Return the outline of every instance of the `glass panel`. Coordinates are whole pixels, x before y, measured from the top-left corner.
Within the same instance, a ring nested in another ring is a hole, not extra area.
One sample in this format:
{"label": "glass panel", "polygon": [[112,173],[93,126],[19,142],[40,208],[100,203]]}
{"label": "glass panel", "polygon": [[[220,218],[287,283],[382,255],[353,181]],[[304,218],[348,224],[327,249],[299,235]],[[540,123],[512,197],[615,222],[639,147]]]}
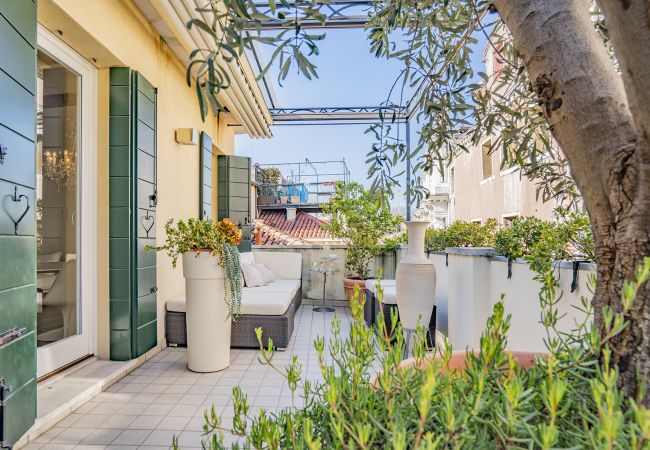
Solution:
{"label": "glass panel", "polygon": [[76,218],[78,187],[77,167],[80,117],[80,76],[47,54],[39,50],[37,61],[37,106],[38,110],[37,131],[37,212],[37,346],[43,346],[79,334],[81,330],[77,280],[77,228]]}

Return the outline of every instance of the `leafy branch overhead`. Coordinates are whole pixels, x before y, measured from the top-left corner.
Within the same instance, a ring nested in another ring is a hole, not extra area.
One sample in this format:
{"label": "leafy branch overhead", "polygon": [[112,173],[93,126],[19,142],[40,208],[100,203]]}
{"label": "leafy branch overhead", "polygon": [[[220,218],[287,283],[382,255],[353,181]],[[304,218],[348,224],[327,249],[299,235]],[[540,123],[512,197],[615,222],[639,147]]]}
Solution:
{"label": "leafy branch overhead", "polygon": [[[245,57],[245,53],[256,45],[263,45],[272,48],[272,55],[269,62],[259,75],[258,79],[264,77],[274,64],[278,64],[278,82],[282,82],[293,68],[309,79],[317,77],[316,66],[309,60],[310,56],[318,54],[317,41],[324,39],[325,35],[310,33],[300,25],[304,21],[324,23],[325,19],[318,7],[322,0],[312,0],[308,2],[292,3],[282,0],[278,3],[274,0],[269,1],[269,7],[263,10],[250,0],[218,0],[209,2],[209,6],[196,10],[201,13],[201,18],[193,18],[186,24],[189,29],[196,28],[200,29],[205,38],[205,46],[192,51],[186,73],[186,83],[191,87],[193,78],[203,121],[211,109],[214,114],[227,110],[221,99],[222,92],[230,87],[232,82],[232,70],[239,70],[233,63]],[[280,23],[286,28],[276,33],[263,31],[263,25],[271,23]]]}

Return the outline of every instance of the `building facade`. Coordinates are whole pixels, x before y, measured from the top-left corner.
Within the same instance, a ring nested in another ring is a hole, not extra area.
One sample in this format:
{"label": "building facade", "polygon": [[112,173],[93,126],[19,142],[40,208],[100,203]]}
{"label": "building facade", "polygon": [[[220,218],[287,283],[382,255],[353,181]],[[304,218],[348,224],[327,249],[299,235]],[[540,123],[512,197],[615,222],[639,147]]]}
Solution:
{"label": "building facade", "polygon": [[[450,164],[441,175],[437,169],[423,176],[423,185],[431,194],[421,204],[416,214],[431,222],[433,227],[440,227],[457,220],[476,222],[482,222],[489,218],[495,218],[499,223],[506,224],[515,217],[535,216],[549,221],[553,216],[553,211],[557,205],[553,200],[546,202],[537,197],[535,181],[522,174],[518,166],[502,168],[502,154],[491,147],[495,137],[485,135],[476,146],[467,141],[463,143],[470,151],[465,151],[458,148],[454,153]],[[487,46],[485,52],[486,72],[490,78],[496,77],[501,69],[501,64],[492,46]],[[457,139],[462,140],[463,136],[459,134]]]}
{"label": "building facade", "polygon": [[0,395],[4,410],[0,417],[0,444],[13,445],[36,419],[37,381],[91,355],[104,359],[125,360],[141,358],[164,347],[164,303],[185,288],[181,269],[173,269],[167,255],[144,251],[144,246],[162,242],[167,220],[202,216],[217,217],[228,215],[226,193],[231,173],[250,170],[226,164],[222,175],[217,159],[234,154],[234,133],[246,133],[256,137],[270,137],[271,116],[246,58],[229,64],[232,87],[219,95],[229,112],[201,120],[195,88],[186,85],[186,67],[191,50],[214,46],[198,30],[185,27],[189,19],[199,15],[195,0],[0,0],[0,103],[0,190],[5,201],[0,212],[0,346]]}

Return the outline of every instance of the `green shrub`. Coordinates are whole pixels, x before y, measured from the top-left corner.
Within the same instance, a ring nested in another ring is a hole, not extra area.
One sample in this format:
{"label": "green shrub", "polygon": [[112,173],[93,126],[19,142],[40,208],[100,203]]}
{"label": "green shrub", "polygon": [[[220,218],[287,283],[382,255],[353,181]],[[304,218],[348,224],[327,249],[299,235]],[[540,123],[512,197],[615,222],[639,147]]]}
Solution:
{"label": "green shrub", "polygon": [[595,246],[590,226],[589,219],[586,215],[575,213],[563,214],[559,211],[554,222],[544,221],[534,217],[520,218],[515,219],[509,227],[504,227],[496,232],[495,241],[495,250],[497,254],[504,256],[511,260],[522,257],[529,262],[541,258],[549,260],[580,259],[595,260],[594,250]]}
{"label": "green shrub", "polygon": [[327,224],[323,225],[323,228],[329,230],[333,237],[343,240],[347,246],[345,264],[347,277],[365,279],[369,278],[369,266],[374,256],[382,250],[382,243],[386,237],[399,230],[399,226],[403,219],[399,216],[395,216],[365,189],[362,185],[353,182],[346,184],[340,182],[335,185],[335,191],[328,203],[322,204],[322,211],[330,216]]}
{"label": "green shrub", "polygon": [[[608,318],[602,328],[591,328],[589,301],[582,300],[587,318],[569,335],[559,333],[552,325],[549,329],[549,356],[538,359],[530,369],[522,369],[506,350],[506,335],[510,322],[502,302],[497,303],[481,337],[479,351],[468,355],[468,369],[451,372],[442,369],[451,354],[448,347],[440,351],[442,365],[424,352],[424,328],[418,329],[414,349],[415,361],[431,363],[423,370],[399,368],[404,344],[398,324],[397,342],[391,345],[382,315],[378,317],[379,329],[367,328],[363,321],[363,304],[355,300],[352,304],[353,321],[350,333],[343,337],[339,320],[333,321],[331,341],[317,338],[314,343],[324,380],[322,384],[303,381],[296,356],[285,371],[273,364],[273,350],[261,348],[260,361],[285,374],[290,391],[305,396],[305,407],[288,408],[272,414],[262,411],[252,418],[246,396],[236,387],[233,398],[235,414],[231,424],[222,422],[214,410],[205,415],[205,449],[224,449],[221,432],[226,430],[243,437],[243,448],[270,449],[288,448],[316,450],[326,448],[364,449],[387,448],[401,449],[586,448],[646,449],[650,444],[650,410],[624,394],[617,386],[618,370],[610,364],[609,342],[626,326],[624,317],[631,311],[636,293],[650,277],[650,260],[649,256],[638,271],[636,280],[624,286],[619,311],[605,310],[602,316]],[[543,302],[542,307],[553,313],[553,302]],[[377,367],[376,382],[371,381]]]}
{"label": "green shrub", "polygon": [[438,229],[429,228],[426,232],[425,237],[425,246],[428,251],[443,251],[448,247],[492,247],[494,244],[494,238],[498,225],[495,219],[488,219],[484,225],[472,222],[456,221],[449,226],[444,228]]}

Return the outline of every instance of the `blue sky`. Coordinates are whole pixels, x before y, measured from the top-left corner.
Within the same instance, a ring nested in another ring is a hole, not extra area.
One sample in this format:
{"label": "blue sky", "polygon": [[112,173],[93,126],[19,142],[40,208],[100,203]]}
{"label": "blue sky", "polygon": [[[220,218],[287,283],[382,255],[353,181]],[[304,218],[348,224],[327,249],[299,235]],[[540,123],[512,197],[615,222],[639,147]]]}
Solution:
{"label": "blue sky", "polygon": [[[327,38],[319,43],[320,55],[311,59],[317,66],[319,78],[311,81],[292,72],[283,82],[283,86],[275,85],[276,98],[280,107],[361,106],[375,106],[383,102],[402,67],[398,61],[375,58],[369,51],[369,43],[363,30],[359,29],[327,30]],[[272,127],[273,138],[267,139],[253,139],[244,134],[236,137],[236,154],[249,157],[256,163],[267,164],[304,161],[306,157],[313,161],[345,159],[353,180],[368,185],[367,175],[366,156],[373,143],[372,135],[363,133],[368,125],[329,125],[297,126],[280,125]],[[397,208],[405,205],[402,192],[398,191],[392,205]],[[417,143],[418,135],[412,135],[412,146]],[[480,65],[482,50],[475,54]]]}

